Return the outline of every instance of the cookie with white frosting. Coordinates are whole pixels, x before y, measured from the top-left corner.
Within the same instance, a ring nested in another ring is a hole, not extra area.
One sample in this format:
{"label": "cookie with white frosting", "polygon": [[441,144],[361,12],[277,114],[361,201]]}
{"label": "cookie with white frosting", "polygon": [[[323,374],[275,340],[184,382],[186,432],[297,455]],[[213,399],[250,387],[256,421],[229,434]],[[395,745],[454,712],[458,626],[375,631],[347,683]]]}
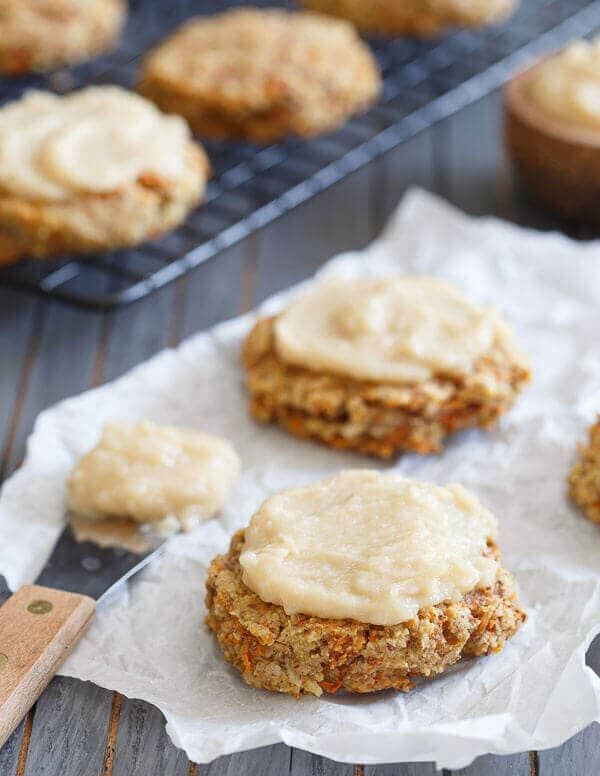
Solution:
{"label": "cookie with white frosting", "polygon": [[502,567],[496,541],[496,518],[472,495],[456,484],[444,487],[368,470],[353,470],[308,486],[284,491],[266,500],[245,529],[234,536],[228,553],[213,560],[207,578],[207,624],[214,633],[225,656],[252,686],[299,696],[307,692],[316,695],[341,689],[360,693],[389,689],[409,690],[419,678],[436,676],[464,656],[480,656],[499,651],[525,620],[510,573]]}
{"label": "cookie with white frosting", "polygon": [[253,416],[263,422],[277,422],[296,435],[320,441],[336,449],[349,449],[386,458],[398,451],[438,452],[447,434],[473,426],[490,427],[510,407],[530,376],[527,360],[516,346],[512,331],[497,311],[476,305],[450,284],[425,276],[351,279],[331,276],[299,296],[277,316],[258,320],[242,349]]}
{"label": "cookie with white frosting", "polygon": [[117,86],[91,87],[63,96],[41,91],[30,91],[21,98],[0,108],[0,265],[14,262],[23,256],[45,258],[71,253],[78,254],[132,246],[159,235],[180,224],[203,197],[209,168],[207,158],[201,146],[193,142],[186,122],[181,117],[164,115],[150,102]]}
{"label": "cookie with white frosting", "polygon": [[600,525],[600,416],[596,422],[589,430],[589,437],[587,445],[580,445],[578,459],[571,470],[568,481],[570,497],[580,508],[589,520]]}

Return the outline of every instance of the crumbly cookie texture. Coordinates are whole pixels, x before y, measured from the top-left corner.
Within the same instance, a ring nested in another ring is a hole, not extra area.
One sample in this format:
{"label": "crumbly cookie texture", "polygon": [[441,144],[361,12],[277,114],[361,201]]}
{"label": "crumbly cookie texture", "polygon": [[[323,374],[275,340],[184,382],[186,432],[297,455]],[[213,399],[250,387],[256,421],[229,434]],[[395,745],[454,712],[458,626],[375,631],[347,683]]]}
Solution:
{"label": "crumbly cookie texture", "polygon": [[352,379],[291,365],[280,359],[275,347],[274,317],[258,320],[245,342],[242,356],[247,372],[247,382],[253,417],[264,422],[277,422],[297,436],[315,439],[337,449],[348,449],[387,459],[400,450],[410,450],[425,454],[439,451],[446,435],[473,426],[492,427],[501,415],[508,410],[530,377],[528,364],[509,339],[497,341],[488,354],[478,359],[472,371],[462,377],[439,375],[420,383],[401,385]]}
{"label": "crumbly cookie texture", "polygon": [[411,35],[426,37],[435,35],[450,27],[463,26],[476,28],[488,25],[502,20],[514,10],[518,0],[402,0],[371,0],[367,3],[362,0],[301,0],[302,5],[311,9],[343,18],[353,23],[364,33],[387,36]]}
{"label": "crumbly cookie texture", "polygon": [[0,171],[0,265],[14,263],[22,257],[48,258],[73,253],[80,254],[132,246],[159,235],[180,224],[203,196],[209,171],[208,160],[201,146],[192,141],[189,129],[182,118],[162,114],[151,102],[118,87],[92,87],[61,97],[45,92],[32,92],[0,109],[0,153],[5,160]]}
{"label": "crumbly cookie texture", "polygon": [[127,9],[125,0],[0,0],[0,73],[16,76],[30,72],[51,70],[86,59],[112,48],[119,36],[126,19]]}
{"label": "crumbly cookie texture", "polygon": [[[506,640],[514,635],[526,619],[517,599],[512,576],[501,567],[493,586],[472,590],[456,602],[447,601],[421,609],[415,618],[399,625],[379,626],[351,620],[326,619],[299,614],[287,615],[281,606],[265,603],[243,583],[239,556],[244,544],[244,530],[234,535],[228,554],[213,559],[208,573],[206,603],[208,611],[206,622],[217,638],[225,658],[241,672],[245,681],[252,686],[290,694],[299,697],[306,692],[318,696],[343,689],[349,692],[363,693],[388,689],[411,690],[416,679],[435,676],[463,657],[487,655],[502,650]],[[489,554],[499,555],[497,548],[490,541]]]}
{"label": "crumbly cookie texture", "polygon": [[183,115],[197,134],[222,138],[246,138],[259,143],[271,142],[290,134],[309,137],[334,129],[352,115],[362,111],[378,97],[381,83],[378,67],[367,46],[361,42],[350,24],[308,12],[289,12],[279,9],[261,9],[249,7],[231,10],[214,16],[196,18],[187,22],[147,57],[143,65],[139,90],[165,110]]}
{"label": "crumbly cookie texture", "polygon": [[600,524],[600,415],[598,421],[589,429],[589,440],[587,446],[581,445],[579,450],[580,458],[571,470],[568,481],[570,496],[592,522]]}

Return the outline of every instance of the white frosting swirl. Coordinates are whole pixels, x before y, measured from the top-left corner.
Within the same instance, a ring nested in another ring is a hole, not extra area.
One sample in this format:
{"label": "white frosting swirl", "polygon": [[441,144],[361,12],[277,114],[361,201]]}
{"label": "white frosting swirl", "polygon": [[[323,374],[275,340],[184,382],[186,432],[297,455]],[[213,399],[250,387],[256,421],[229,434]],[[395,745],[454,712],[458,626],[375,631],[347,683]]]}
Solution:
{"label": "white frosting swirl", "polygon": [[141,97],[116,86],[90,87],[63,97],[40,91],[29,91],[23,98],[0,109],[0,188],[12,194],[30,199],[64,200],[83,193],[110,193],[130,184],[143,175],[153,174],[166,179],[176,179],[184,173],[190,133],[187,123],[179,117],[162,114],[153,104]]}
{"label": "white frosting swirl", "polygon": [[392,625],[412,619],[421,608],[447,600],[456,601],[475,587],[491,585],[497,576],[498,563],[487,551],[487,540],[496,538],[497,522],[476,498],[459,485],[440,486],[406,479],[397,474],[363,470],[350,470],[330,479],[280,493],[268,499],[253,517],[245,534],[244,549],[240,556],[244,583],[264,601],[283,606],[287,614],[301,613],[327,618],[348,618],[379,625]]}
{"label": "white frosting swirl", "polygon": [[544,61],[535,68],[530,87],[530,94],[536,106],[548,115],[561,121],[577,127],[595,129],[600,129],[600,38],[592,42],[581,40],[573,42],[562,51]]}
{"label": "white frosting swirl", "polygon": [[293,302],[275,321],[275,339],[277,352],[284,361],[318,371],[330,372],[357,379],[402,383],[424,381],[436,373],[463,374],[470,372],[476,360],[490,349],[499,333],[507,330],[495,311],[475,306],[450,284],[428,276],[407,276],[391,278],[348,279],[336,277],[325,280]]}

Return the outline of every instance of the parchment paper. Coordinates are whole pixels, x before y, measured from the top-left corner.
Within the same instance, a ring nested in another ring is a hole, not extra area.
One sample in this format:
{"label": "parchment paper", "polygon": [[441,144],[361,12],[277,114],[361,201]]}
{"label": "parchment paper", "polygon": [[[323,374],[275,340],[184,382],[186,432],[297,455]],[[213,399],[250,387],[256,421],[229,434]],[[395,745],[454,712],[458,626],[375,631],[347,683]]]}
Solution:
{"label": "parchment paper", "polygon": [[[193,337],[176,350],[164,352],[113,383],[64,402],[42,413],[36,422],[23,467],[5,484],[0,501],[0,569],[12,588],[37,577],[64,522],[65,478],[78,456],[95,444],[103,419],[149,419],[201,428],[230,437],[241,455],[244,471],[221,517],[169,542],[166,554],[98,612],[97,621],[62,672],[155,703],[165,715],[170,736],[195,761],[205,762],[222,754],[281,741],[339,760],[369,763],[434,760],[439,767],[459,768],[485,752],[505,753],[556,746],[600,716],[600,680],[584,663],[585,649],[600,628],[600,527],[590,524],[566,501],[565,480],[577,443],[600,407],[600,243],[578,244],[560,236],[525,231],[493,219],[473,220],[420,190],[410,192],[382,238],[365,251],[336,258],[325,270],[352,274],[433,273],[453,281],[477,301],[498,306],[516,327],[519,341],[532,358],[535,380],[495,432],[472,430],[455,437],[442,455],[425,458],[409,455],[386,467],[441,483],[457,481],[472,489],[499,518],[505,563],[515,574],[530,621],[499,655],[465,663],[407,695],[391,692],[361,697],[339,696],[298,700],[249,688],[223,660],[203,621],[204,576],[211,557],[226,548],[231,531],[246,523],[262,499],[275,490],[313,480],[352,466],[387,466],[294,439],[275,427],[258,427],[248,417],[238,350],[254,316],[240,318]],[[283,303],[285,294],[267,302],[269,312]]]}

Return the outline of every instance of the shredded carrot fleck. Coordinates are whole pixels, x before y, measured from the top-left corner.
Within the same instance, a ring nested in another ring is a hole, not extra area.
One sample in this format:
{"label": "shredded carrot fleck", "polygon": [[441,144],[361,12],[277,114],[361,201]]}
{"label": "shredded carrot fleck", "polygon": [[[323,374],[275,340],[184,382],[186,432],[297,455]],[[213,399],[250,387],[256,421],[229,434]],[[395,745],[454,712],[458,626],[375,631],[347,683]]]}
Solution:
{"label": "shredded carrot fleck", "polygon": [[252,673],[252,665],[248,655],[248,644],[244,643],[242,650],[242,661],[247,672]]}
{"label": "shredded carrot fleck", "polygon": [[341,680],[335,683],[332,683],[324,681],[319,684],[326,692],[332,693],[336,693],[340,689],[342,685],[342,681]]}

